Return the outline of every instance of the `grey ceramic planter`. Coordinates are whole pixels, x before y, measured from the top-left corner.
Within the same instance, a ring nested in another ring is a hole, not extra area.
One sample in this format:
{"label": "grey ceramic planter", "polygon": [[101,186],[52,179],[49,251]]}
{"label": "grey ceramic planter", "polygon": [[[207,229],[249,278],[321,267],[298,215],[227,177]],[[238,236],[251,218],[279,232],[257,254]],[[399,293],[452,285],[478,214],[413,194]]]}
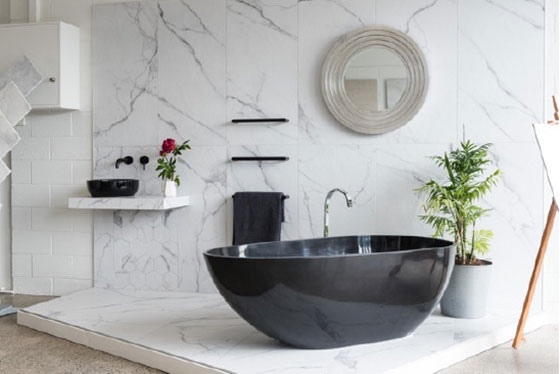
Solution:
{"label": "grey ceramic planter", "polygon": [[456,318],[461,318],[474,319],[483,317],[486,313],[486,305],[489,285],[492,267],[492,263],[489,261],[482,260],[486,265],[455,265],[447,288],[441,301],[441,311],[444,315]]}

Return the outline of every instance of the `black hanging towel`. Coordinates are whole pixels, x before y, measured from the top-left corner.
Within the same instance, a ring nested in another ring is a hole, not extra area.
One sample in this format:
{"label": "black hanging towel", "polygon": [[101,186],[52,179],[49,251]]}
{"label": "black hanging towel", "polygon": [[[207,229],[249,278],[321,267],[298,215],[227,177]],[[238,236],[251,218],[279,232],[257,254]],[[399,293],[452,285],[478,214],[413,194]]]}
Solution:
{"label": "black hanging towel", "polygon": [[233,199],[234,215],[233,224],[233,245],[238,245],[262,242],[279,241],[281,238],[281,224],[284,220],[284,203],[285,197],[283,193],[279,192],[239,192],[234,194]]}

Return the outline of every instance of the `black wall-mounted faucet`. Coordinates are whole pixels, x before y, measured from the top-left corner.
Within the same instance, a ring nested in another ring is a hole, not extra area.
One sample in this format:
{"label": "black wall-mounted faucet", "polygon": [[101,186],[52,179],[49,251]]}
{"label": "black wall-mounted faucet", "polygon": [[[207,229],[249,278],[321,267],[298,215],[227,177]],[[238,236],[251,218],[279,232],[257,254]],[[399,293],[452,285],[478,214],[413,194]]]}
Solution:
{"label": "black wall-mounted faucet", "polygon": [[149,162],[149,157],[144,155],[140,157],[140,162],[143,168],[144,171],[146,168],[146,164],[150,163]]}
{"label": "black wall-mounted faucet", "polygon": [[133,157],[129,156],[125,156],[127,157],[117,159],[115,163],[115,168],[119,169],[120,164],[124,163],[128,165],[130,165],[134,162]]}

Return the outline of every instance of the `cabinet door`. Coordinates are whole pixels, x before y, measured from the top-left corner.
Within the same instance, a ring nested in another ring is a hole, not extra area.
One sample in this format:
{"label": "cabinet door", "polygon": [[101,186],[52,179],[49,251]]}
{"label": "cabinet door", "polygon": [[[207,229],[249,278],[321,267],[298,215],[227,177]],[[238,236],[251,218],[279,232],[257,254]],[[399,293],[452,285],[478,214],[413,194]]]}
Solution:
{"label": "cabinet door", "polygon": [[7,52],[6,56],[2,56],[0,67],[0,71],[4,71],[19,58],[25,53],[44,77],[43,82],[27,97],[33,108],[56,107],[59,102],[59,38],[59,24],[33,24],[31,25],[18,25],[2,27],[0,31],[0,46],[3,52]]}

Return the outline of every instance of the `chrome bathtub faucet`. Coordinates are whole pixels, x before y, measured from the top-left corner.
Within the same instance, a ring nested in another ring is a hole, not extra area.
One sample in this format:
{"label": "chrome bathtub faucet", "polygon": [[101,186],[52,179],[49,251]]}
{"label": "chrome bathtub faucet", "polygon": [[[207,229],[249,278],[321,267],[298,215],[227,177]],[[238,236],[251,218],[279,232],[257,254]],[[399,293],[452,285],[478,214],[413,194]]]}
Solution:
{"label": "chrome bathtub faucet", "polygon": [[345,199],[346,199],[346,203],[349,208],[353,206],[353,200],[351,196],[344,190],[339,188],[335,188],[328,192],[325,199],[324,208],[324,237],[329,237],[329,223],[330,205],[330,201],[335,192],[339,192],[344,195]]}

